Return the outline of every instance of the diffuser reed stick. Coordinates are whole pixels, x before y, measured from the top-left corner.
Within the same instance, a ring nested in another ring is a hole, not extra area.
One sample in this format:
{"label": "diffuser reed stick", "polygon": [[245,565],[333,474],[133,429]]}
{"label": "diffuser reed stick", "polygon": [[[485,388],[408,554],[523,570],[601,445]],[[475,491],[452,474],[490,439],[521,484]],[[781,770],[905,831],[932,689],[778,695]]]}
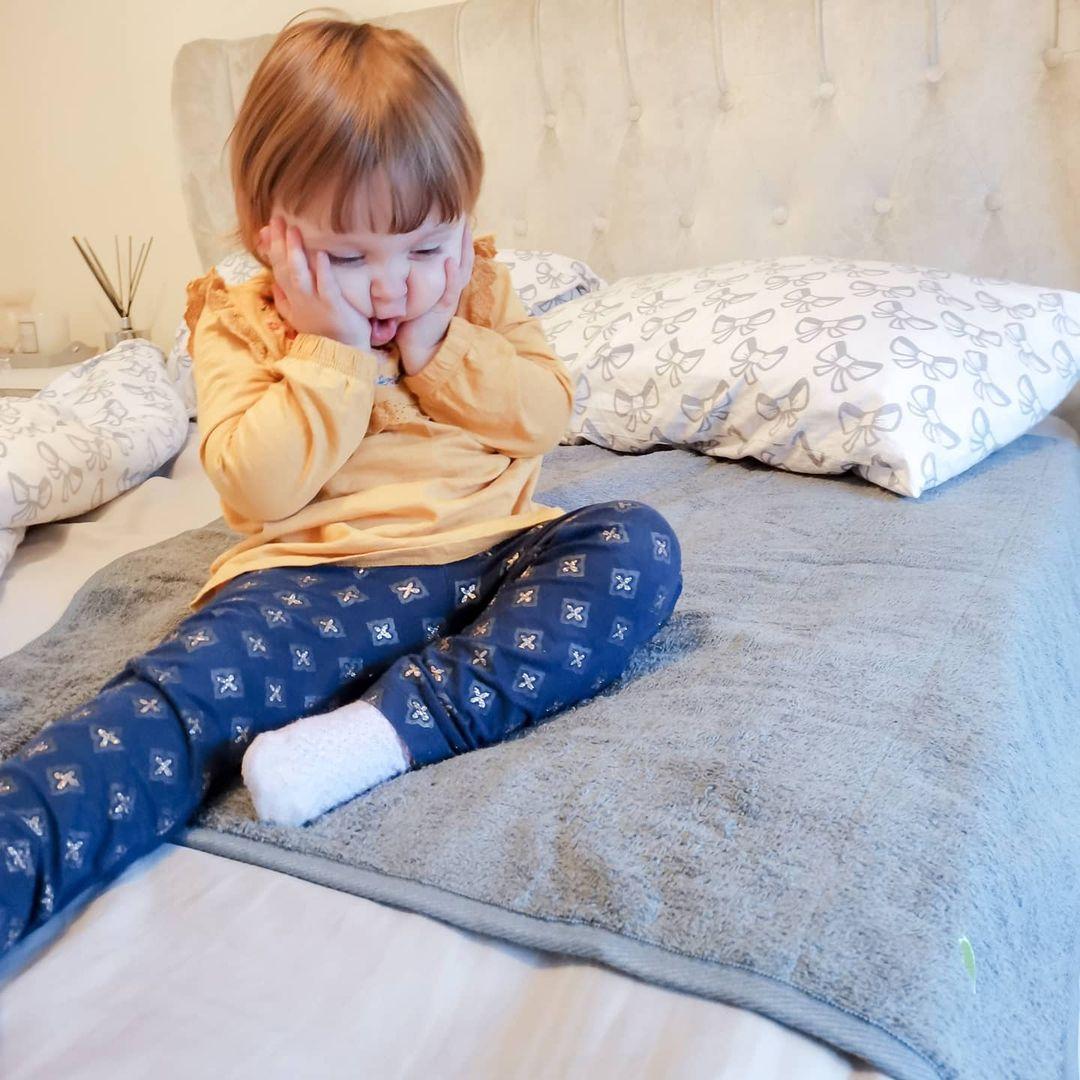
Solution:
{"label": "diffuser reed stick", "polygon": [[132,239],[130,234],[128,240],[128,269],[126,289],[123,278],[118,237],[114,234],[114,243],[117,273],[115,286],[88,240],[84,237],[85,250],[74,235],[72,239],[105,295],[122,320],[129,320],[131,309],[153,240],[141,245],[132,267]]}

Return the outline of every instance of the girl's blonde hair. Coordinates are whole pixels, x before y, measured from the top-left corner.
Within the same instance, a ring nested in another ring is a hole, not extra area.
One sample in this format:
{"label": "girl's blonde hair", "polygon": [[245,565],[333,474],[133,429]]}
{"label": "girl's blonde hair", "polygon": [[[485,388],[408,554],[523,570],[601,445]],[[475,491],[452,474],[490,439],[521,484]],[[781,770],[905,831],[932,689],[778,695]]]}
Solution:
{"label": "girl's blonde hair", "polygon": [[393,205],[388,231],[402,234],[417,229],[436,206],[444,222],[474,211],[479,195],[485,159],[468,109],[448,74],[422,42],[404,31],[342,20],[319,19],[288,25],[278,35],[254,74],[227,142],[239,225],[231,238],[257,256],[257,232],[269,222],[274,202],[299,215],[315,196],[331,184],[331,229],[336,232],[351,231],[349,216],[358,186],[380,172],[387,179]]}

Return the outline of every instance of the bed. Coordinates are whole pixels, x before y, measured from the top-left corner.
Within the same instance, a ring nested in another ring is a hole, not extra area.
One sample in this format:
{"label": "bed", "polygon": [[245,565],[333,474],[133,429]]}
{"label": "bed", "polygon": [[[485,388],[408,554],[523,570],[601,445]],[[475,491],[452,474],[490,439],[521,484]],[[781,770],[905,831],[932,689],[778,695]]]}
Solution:
{"label": "bed", "polygon": [[[1080,287],[1080,249],[1060,240],[1080,224],[1063,183],[1079,149],[1063,118],[1077,79],[1066,63],[1073,5],[1038,23],[1020,3],[997,3],[993,20],[977,4],[878,5],[872,28],[856,5],[734,4],[593,3],[471,2],[379,20],[420,35],[459,79],[475,112],[490,162],[481,220],[516,246],[577,253],[608,278],[695,265],[713,259],[810,251],[912,260],[1074,289]],[[508,942],[504,927],[476,933],[466,918],[420,916],[423,905],[366,900],[357,886],[253,864],[249,849],[202,843],[166,846],[130,869],[104,893],[66,911],[7,958],[0,970],[0,1067],[6,1076],[188,1075],[212,1069],[225,1075],[832,1077],[921,1074],[911,1059],[880,1071],[844,1051],[845,1033],[811,1039],[794,1013],[764,1009],[752,993],[677,990],[613,952],[605,963]],[[53,627],[83,585],[114,559],[210,524],[220,512],[191,438],[161,473],[84,517],[31,530],[0,583],[0,656],[13,654]],[[219,146],[267,37],[247,41],[191,43],[177,60],[175,106],[192,230],[205,265],[219,260],[229,211]],[[936,500],[1044,458],[1051,477],[1075,475],[1076,432],[1059,416],[1011,448],[988,459],[973,481],[940,488]],[[558,450],[549,476],[558,491],[587,496],[616,455],[593,446]],[[979,118],[1017,108],[1041,131],[1060,119],[1059,137],[972,145]],[[784,475],[768,493],[778,507],[813,490],[839,500],[862,499],[868,484]],[[632,460],[636,490],[659,491],[693,456],[674,450]],[[1062,523],[1027,519],[1025,536],[1054,552],[1069,540]],[[781,475],[759,467],[713,463],[749,491]],[[726,145],[753,147],[734,169],[718,151]],[[920,506],[875,491],[874,506]],[[968,153],[943,160],[942,147],[960,142]],[[65,993],[64,1023],[55,1023],[57,987]],[[683,79],[676,88],[667,73],[677,57]],[[1057,1038],[1075,1049],[1075,1023]],[[855,95],[874,107],[849,111]]]}

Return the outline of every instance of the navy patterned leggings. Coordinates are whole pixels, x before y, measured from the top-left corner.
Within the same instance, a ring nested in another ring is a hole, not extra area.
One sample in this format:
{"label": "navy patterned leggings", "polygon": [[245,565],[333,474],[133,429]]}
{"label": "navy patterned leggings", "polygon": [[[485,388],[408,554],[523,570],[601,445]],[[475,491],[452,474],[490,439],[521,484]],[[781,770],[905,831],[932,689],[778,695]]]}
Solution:
{"label": "navy patterned leggings", "polygon": [[681,592],[681,554],[676,536],[661,515],[641,503],[622,501],[588,506],[515,535],[474,557],[443,566],[355,568],[335,564],[253,571],[228,582],[203,609],[187,617],[167,639],[129,664],[92,699],[44,729],[0,766],[0,954],[93,883],[104,883],[186,825],[214,783],[234,777],[244,751],[254,735],[362,697],[387,715],[418,767],[495,743],[541,719],[591,697],[622,674],[634,649],[651,638],[669,616]]}

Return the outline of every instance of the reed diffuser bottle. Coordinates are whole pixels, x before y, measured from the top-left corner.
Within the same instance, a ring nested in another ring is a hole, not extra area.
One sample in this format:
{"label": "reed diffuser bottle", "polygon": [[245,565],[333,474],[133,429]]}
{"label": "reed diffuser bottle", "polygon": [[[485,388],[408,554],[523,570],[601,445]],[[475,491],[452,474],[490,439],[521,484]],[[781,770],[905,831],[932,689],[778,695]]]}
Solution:
{"label": "reed diffuser bottle", "polygon": [[87,239],[83,238],[85,249],[73,235],[72,239],[110,303],[120,317],[119,329],[107,332],[105,336],[106,349],[113,348],[119,341],[147,337],[146,332],[133,330],[130,317],[132,305],[154,237],[147,243],[140,245],[138,256],[133,260],[132,237],[128,237],[127,279],[125,288],[122,270],[118,237],[114,236],[117,276],[117,281],[115,286]]}

